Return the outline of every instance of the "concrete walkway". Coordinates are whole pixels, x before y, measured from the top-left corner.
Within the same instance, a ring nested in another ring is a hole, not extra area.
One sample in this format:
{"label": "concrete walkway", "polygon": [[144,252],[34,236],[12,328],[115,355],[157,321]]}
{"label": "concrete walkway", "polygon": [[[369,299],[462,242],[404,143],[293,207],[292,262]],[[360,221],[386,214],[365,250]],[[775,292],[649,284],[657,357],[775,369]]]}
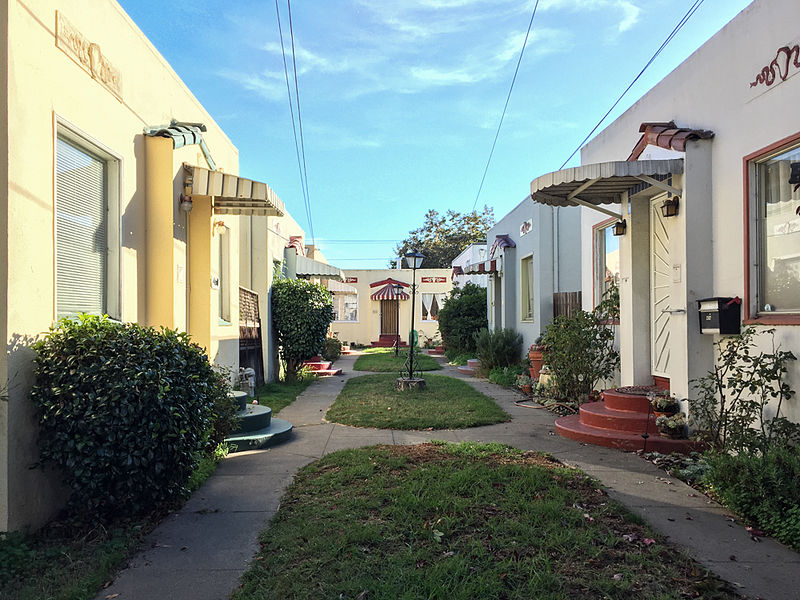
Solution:
{"label": "concrete walkway", "polygon": [[745,596],[770,600],[795,600],[800,598],[800,555],[767,538],[756,543],[741,525],[732,522],[720,506],[635,455],[564,439],[554,433],[554,415],[546,410],[521,407],[513,403],[522,397],[513,391],[459,373],[450,366],[439,372],[462,379],[492,398],[513,417],[509,423],[469,429],[423,432],[355,428],[323,422],[325,413],[348,379],[361,374],[351,370],[356,357],[352,355],[338,359],[343,375],[316,381],[291,405],[282,410],[279,416],[295,424],[294,433],[285,441],[266,450],[234,454],[228,457],[180,511],[167,518],[149,537],[143,550],[137,553],[112,584],[95,598],[102,600],[111,597],[121,600],[221,600],[235,589],[258,549],[257,536],[277,509],[281,495],[300,467],[336,450],[376,444],[412,444],[431,440],[501,442],[521,449],[545,451],[597,478],[613,497],[646,520],[653,528],[721,577],[737,585]]}

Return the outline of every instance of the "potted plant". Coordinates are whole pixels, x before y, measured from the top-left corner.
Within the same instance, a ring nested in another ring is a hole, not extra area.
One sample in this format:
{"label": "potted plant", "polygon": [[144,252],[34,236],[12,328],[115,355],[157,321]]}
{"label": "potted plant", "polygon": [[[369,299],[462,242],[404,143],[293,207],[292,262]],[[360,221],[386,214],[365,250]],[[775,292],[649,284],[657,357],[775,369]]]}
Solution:
{"label": "potted plant", "polygon": [[656,418],[656,424],[660,434],[663,437],[674,439],[684,439],[686,436],[686,431],[687,421],[686,416],[682,413],[677,413],[672,415],[662,415]]}
{"label": "potted plant", "polygon": [[677,414],[680,407],[677,398],[671,395],[653,394],[648,394],[656,418],[663,416],[671,416]]}
{"label": "potted plant", "polygon": [[540,335],[529,349],[529,359],[531,365],[529,369],[530,375],[532,379],[537,380],[539,379],[539,375],[543,365],[543,355],[544,347],[541,343],[542,338]]}
{"label": "potted plant", "polygon": [[527,375],[523,373],[517,376],[517,385],[521,390],[521,391],[527,395],[531,395],[532,393],[533,380]]}

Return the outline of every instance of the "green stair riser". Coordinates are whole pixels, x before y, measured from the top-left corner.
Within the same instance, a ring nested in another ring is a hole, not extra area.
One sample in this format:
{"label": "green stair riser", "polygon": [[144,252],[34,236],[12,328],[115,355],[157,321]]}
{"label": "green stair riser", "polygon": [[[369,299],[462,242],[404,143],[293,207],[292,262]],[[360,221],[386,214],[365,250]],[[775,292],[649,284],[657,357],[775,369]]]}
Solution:
{"label": "green stair riser", "polygon": [[244,433],[251,432],[266,428],[270,426],[272,413],[271,408],[259,405],[249,405],[246,409],[238,413],[240,420],[239,428],[236,433]]}

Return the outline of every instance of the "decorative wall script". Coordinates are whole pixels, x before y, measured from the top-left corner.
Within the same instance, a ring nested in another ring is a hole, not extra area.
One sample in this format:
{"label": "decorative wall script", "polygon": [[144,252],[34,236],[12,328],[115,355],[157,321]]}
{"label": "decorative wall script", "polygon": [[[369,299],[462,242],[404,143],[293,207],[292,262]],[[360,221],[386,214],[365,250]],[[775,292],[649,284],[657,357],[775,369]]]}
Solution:
{"label": "decorative wall script", "polygon": [[532,219],[528,219],[524,221],[523,221],[520,226],[520,236],[524,236],[532,230]]}
{"label": "decorative wall script", "polygon": [[789,74],[790,68],[800,69],[800,44],[796,44],[792,46],[784,46],[778,49],[775,58],[768,65],[764,67],[756,77],[754,81],[749,84],[751,88],[763,84],[768,87],[773,85],[777,79],[784,81],[788,78]]}
{"label": "decorative wall script", "polygon": [[345,279],[345,283],[358,283],[358,277],[351,276],[347,276]]}
{"label": "decorative wall script", "polygon": [[120,71],[110,63],[108,59],[102,55],[99,45],[89,41],[68,21],[60,11],[56,11],[56,46],[73,59],[89,74],[119,99],[122,100],[122,85]]}
{"label": "decorative wall script", "polygon": [[422,283],[444,283],[448,282],[446,277],[442,277],[436,276],[438,277],[422,277],[421,280]]}

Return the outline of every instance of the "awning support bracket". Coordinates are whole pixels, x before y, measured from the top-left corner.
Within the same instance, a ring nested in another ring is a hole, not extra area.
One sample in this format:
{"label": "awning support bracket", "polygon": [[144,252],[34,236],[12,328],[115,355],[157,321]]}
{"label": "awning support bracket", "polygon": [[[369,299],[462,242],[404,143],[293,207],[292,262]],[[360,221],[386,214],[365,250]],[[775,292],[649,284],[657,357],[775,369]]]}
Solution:
{"label": "awning support bracket", "polygon": [[640,180],[653,186],[677,196],[682,196],[682,190],[674,187],[652,177],[645,175],[637,175],[636,178]]}
{"label": "awning support bracket", "polygon": [[592,203],[573,196],[569,200],[579,205],[599,212],[614,218],[621,221],[624,218],[622,214],[613,211],[602,207]]}

